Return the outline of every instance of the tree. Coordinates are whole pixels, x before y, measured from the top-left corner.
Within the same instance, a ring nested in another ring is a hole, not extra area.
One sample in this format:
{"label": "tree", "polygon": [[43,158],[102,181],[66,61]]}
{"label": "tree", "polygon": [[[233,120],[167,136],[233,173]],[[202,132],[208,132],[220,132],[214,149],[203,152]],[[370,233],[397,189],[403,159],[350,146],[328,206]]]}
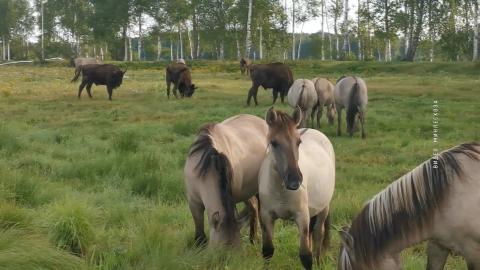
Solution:
{"label": "tree", "polygon": [[414,61],[415,56],[416,52],[420,39],[421,31],[422,33],[423,20],[425,13],[425,1],[407,0],[407,4],[409,8],[410,16],[409,24],[410,22],[409,31],[409,47],[406,54],[405,59],[407,61]]}
{"label": "tree", "polygon": [[251,41],[251,26],[252,16],[253,0],[249,0],[248,3],[248,12],[246,28],[246,36],[245,51],[245,55],[246,57],[250,57],[251,47],[252,42]]}
{"label": "tree", "polygon": [[474,10],[473,13],[474,19],[474,23],[473,27],[474,29],[473,48],[473,61],[479,60],[478,55],[479,33],[480,24],[479,23],[479,5],[478,1],[473,1],[473,6]]}
{"label": "tree", "polygon": [[332,14],[334,21],[334,29],[335,39],[336,57],[335,57],[337,60],[340,59],[340,54],[338,29],[338,22],[341,15],[343,11],[343,4],[342,0],[332,0],[333,2],[331,6],[330,7],[330,13]]}

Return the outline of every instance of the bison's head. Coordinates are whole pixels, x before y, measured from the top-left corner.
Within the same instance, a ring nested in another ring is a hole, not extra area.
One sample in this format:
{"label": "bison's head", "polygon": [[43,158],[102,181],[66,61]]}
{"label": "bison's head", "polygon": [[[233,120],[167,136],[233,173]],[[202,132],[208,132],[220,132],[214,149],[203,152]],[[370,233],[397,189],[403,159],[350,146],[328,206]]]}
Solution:
{"label": "bison's head", "polygon": [[191,97],[197,88],[193,83],[191,86],[186,89],[185,94],[186,97]]}
{"label": "bison's head", "polygon": [[127,70],[124,71],[118,70],[114,72],[112,77],[114,82],[114,85],[117,87],[121,85],[122,84],[124,75],[127,71]]}

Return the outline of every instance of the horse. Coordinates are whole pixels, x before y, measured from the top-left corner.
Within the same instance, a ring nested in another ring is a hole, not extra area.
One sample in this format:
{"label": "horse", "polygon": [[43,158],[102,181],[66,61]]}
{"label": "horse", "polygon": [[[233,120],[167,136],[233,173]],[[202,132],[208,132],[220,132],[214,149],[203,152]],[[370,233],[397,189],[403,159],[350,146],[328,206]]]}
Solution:
{"label": "horse", "polygon": [[312,244],[314,249],[313,256],[318,264],[322,250],[328,246],[329,238],[329,219],[330,203],[334,191],[335,181],[335,156],[332,144],[324,134],[314,129],[297,129],[302,119],[302,113],[300,108],[295,109],[292,117],[282,112],[270,108],[267,113],[265,118],[269,127],[268,136],[269,145],[266,156],[262,164],[259,174],[259,186],[260,210],[263,248],[262,253],[267,262],[272,258],[274,251],[273,241],[274,223],[277,218],[294,220],[298,227],[300,235],[300,245],[299,254],[302,265],[307,269],[311,269],[313,264],[312,251]]}
{"label": "horse", "polygon": [[308,123],[308,118],[311,114],[312,124],[313,127],[313,112],[314,108],[318,103],[318,97],[313,82],[307,79],[296,79],[290,88],[287,96],[288,104],[293,108],[300,107],[302,111],[303,120],[302,118],[300,127],[306,127]]}
{"label": "horse", "polygon": [[361,78],[354,76],[350,76],[346,77],[341,77],[337,82],[334,89],[334,95],[335,105],[338,115],[338,120],[337,135],[341,137],[341,117],[342,109],[346,107],[346,113],[347,131],[351,137],[356,129],[356,121],[357,113],[361,124],[362,139],[366,137],[364,128],[365,116],[368,100],[367,86]]}
{"label": "horse", "polygon": [[[235,216],[237,203],[244,202],[251,208],[251,201],[258,192],[258,173],[261,163],[264,158],[267,146],[267,134],[268,128],[264,120],[256,116],[250,115],[238,115],[229,118],[220,123],[210,123],[201,127],[197,137],[190,149],[184,168],[184,172],[187,200],[195,226],[195,241],[197,245],[204,245],[207,241],[204,231],[204,212],[206,209],[210,233],[209,246],[238,246],[240,242],[240,226]],[[252,220],[250,231],[250,240],[253,241],[256,228]],[[251,211],[252,218],[256,217],[255,211]]]}
{"label": "horse", "polygon": [[334,92],[334,87],[332,83],[328,80],[324,78],[315,78],[311,81],[314,83],[315,89],[317,93],[318,98],[318,102],[312,112],[312,121],[315,113],[316,113],[317,128],[320,128],[320,120],[322,116],[323,109],[324,105],[327,109],[327,116],[329,124],[333,126],[335,114],[335,104],[333,90]]}
{"label": "horse", "polygon": [[342,244],[340,250],[338,270],[349,270],[386,269],[390,270],[401,269],[399,256],[401,251],[406,248],[426,240],[430,241],[427,252],[428,256],[427,270],[441,270],[444,265],[450,250],[462,255],[466,260],[470,269],[480,269],[480,220],[477,207],[480,203],[480,142],[473,142],[456,146],[433,157],[401,177],[371,199],[354,219],[350,228],[345,228],[341,234]]}

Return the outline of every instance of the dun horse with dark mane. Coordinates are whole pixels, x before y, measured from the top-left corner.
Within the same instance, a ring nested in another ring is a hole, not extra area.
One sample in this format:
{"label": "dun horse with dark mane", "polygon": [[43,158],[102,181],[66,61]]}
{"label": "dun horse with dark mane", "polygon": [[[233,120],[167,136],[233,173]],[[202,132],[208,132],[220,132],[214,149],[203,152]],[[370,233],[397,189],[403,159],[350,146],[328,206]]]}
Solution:
{"label": "dun horse with dark mane", "polygon": [[369,270],[373,269],[386,270],[401,269],[400,258],[400,252],[404,249],[425,240],[429,240],[427,270],[442,270],[450,250],[462,255],[467,261],[469,270],[480,270],[480,219],[479,215],[480,197],[480,145],[477,141],[469,144],[463,144],[443,152],[436,157],[428,160],[394,182],[368,202],[353,222],[350,228],[345,229],[341,234],[342,242],[339,259],[338,270]]}
{"label": "dun horse with dark mane", "polygon": [[342,110],[346,107],[346,112],[347,132],[352,136],[356,129],[357,114],[361,124],[362,139],[366,137],[364,128],[365,120],[365,116],[368,100],[367,86],[361,78],[354,76],[349,76],[347,77],[341,77],[335,86],[334,93],[335,107],[338,114],[338,120],[337,135],[341,136],[341,118]]}
{"label": "dun horse with dark mane", "polygon": [[184,169],[188,203],[195,223],[195,238],[197,243],[206,243],[206,237],[204,231],[204,213],[206,209],[210,233],[209,246],[226,245],[238,245],[240,241],[240,233],[239,224],[235,216],[235,204],[244,201],[251,208],[251,240],[253,240],[256,228],[256,216],[257,212],[248,201],[258,193],[258,172],[267,147],[267,132],[268,128],[264,120],[258,117],[250,115],[239,115],[227,119],[220,123],[214,124],[208,124],[202,127],[189,153]]}

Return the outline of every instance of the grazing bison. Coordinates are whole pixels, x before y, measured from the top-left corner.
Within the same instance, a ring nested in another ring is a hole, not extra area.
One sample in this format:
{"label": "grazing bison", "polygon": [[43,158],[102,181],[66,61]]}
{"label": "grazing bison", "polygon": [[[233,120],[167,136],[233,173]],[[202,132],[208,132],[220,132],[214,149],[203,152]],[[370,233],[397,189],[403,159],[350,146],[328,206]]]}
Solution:
{"label": "grazing bison", "polygon": [[273,103],[275,103],[279,92],[283,104],[284,98],[293,82],[293,77],[292,72],[288,66],[288,65],[281,63],[271,63],[269,64],[259,64],[251,66],[250,71],[250,75],[252,82],[252,86],[248,94],[247,105],[250,105],[250,101],[253,96],[255,105],[258,105],[257,99],[257,95],[258,89],[261,85],[264,89],[273,88]]}
{"label": "grazing bison", "polygon": [[248,75],[250,74],[250,67],[252,63],[251,60],[245,57],[242,57],[240,60],[240,70],[242,75],[244,75],[246,71],[247,76]]}
{"label": "grazing bison", "polygon": [[176,62],[178,63],[171,63],[166,69],[166,75],[167,93],[168,99],[170,96],[170,91],[171,83],[174,83],[173,93],[176,98],[178,98],[177,93],[177,89],[179,90],[181,97],[191,97],[193,94],[196,88],[194,84],[192,84],[191,73],[188,67],[184,64]]}
{"label": "grazing bison", "polygon": [[112,100],[112,94],[113,90],[121,85],[123,80],[123,77],[126,72],[121,70],[117,66],[109,64],[90,64],[81,66],[76,72],[72,82],[77,81],[82,72],[82,81],[80,85],[78,94],[78,98],[80,98],[84,87],[86,86],[87,92],[90,98],[92,98],[91,92],[91,88],[93,84],[98,85],[106,85],[109,97],[109,100]]}

